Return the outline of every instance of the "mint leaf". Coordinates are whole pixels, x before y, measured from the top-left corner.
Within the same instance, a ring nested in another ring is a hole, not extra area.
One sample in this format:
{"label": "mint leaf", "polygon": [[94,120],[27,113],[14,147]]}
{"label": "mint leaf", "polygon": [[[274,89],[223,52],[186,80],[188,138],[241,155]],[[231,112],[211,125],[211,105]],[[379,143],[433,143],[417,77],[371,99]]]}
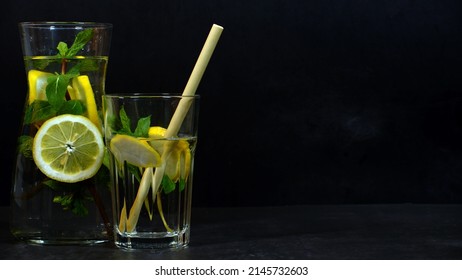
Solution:
{"label": "mint leaf", "polygon": [[81,70],[81,66],[80,63],[75,65],[72,68],[67,71],[67,75],[71,75],[72,77],[76,77],[80,75]]}
{"label": "mint leaf", "polygon": [[37,122],[46,120],[56,115],[57,110],[54,109],[49,102],[41,100],[36,100],[29,106],[28,106],[25,112],[24,123],[27,124],[31,124]]}
{"label": "mint leaf", "polygon": [[[110,156],[107,148],[105,148],[104,153],[103,161],[103,165],[109,169],[110,167]],[[104,168],[100,168],[100,170],[102,169]]]}
{"label": "mint leaf", "polygon": [[126,113],[125,109],[122,107],[119,112],[120,122],[120,124],[121,128],[115,132],[119,134],[123,134],[132,136],[137,137],[148,137],[149,135],[149,130],[151,122],[151,116],[144,117],[139,119],[137,123],[137,125],[134,132],[132,132],[131,127],[131,121]]}
{"label": "mint leaf", "polygon": [[119,126],[119,121],[117,117],[113,115],[108,115],[110,116],[106,116],[107,120],[107,126],[116,132],[116,131]]}
{"label": "mint leaf", "polygon": [[71,47],[68,47],[67,43],[63,42],[59,42],[57,47],[58,51],[58,53],[57,57],[62,58],[71,58],[77,55],[79,51],[83,49],[83,48],[93,36],[93,29],[85,29],[77,34]]}
{"label": "mint leaf", "polygon": [[142,181],[141,180],[141,173],[139,169],[140,168],[136,166],[131,164],[127,164],[127,168],[129,172],[133,175],[134,175],[138,182]]}
{"label": "mint leaf", "polygon": [[164,193],[167,194],[175,190],[175,183],[166,175],[164,175],[161,182]]}
{"label": "mint leaf", "polygon": [[67,52],[68,52],[68,47],[66,43],[64,42],[59,42],[57,48],[59,52],[59,56],[64,57],[65,57]]}
{"label": "mint leaf", "polygon": [[80,72],[85,72],[98,71],[99,69],[99,65],[97,61],[91,60],[82,60],[82,61],[78,63],[75,67],[78,67],[80,70]]}
{"label": "mint leaf", "polygon": [[45,60],[33,60],[33,68],[41,70],[43,70],[53,61],[48,59],[47,59]]}
{"label": "mint leaf", "polygon": [[88,210],[85,205],[85,201],[93,201],[92,197],[84,193],[86,189],[84,185],[78,183],[77,184],[72,184],[64,183],[53,180],[47,180],[42,183],[51,189],[55,192],[62,192],[61,195],[55,195],[53,198],[53,202],[61,205],[63,210],[68,210],[72,211],[75,215],[80,216],[84,216],[88,214]]}
{"label": "mint leaf", "polygon": [[86,188],[84,183],[80,182],[74,183],[66,183],[57,181],[55,180],[49,179],[41,182],[48,187],[54,191],[59,192],[73,193],[82,192]]}
{"label": "mint leaf", "polygon": [[47,79],[47,83],[46,92],[47,99],[54,109],[59,110],[62,104],[65,100],[65,96],[67,91],[67,87],[69,84],[70,79],[66,78],[66,76],[57,74],[58,75],[51,76]]}
{"label": "mint leaf", "polygon": [[72,73],[70,74],[58,74],[51,76],[47,79],[46,95],[49,102],[55,110],[59,110],[65,101],[65,97],[67,92],[67,88],[69,84],[71,79],[77,76],[77,74]]}
{"label": "mint leaf", "polygon": [[84,197],[80,197],[74,193],[69,193],[71,194],[58,195],[53,198],[53,202],[56,203],[61,204],[63,210],[71,210],[75,215],[80,216],[84,216],[88,215],[88,209],[85,207],[84,202],[85,198]]}
{"label": "mint leaf", "polygon": [[56,196],[53,199],[54,204],[55,203],[60,203],[64,210],[68,210],[71,208],[73,199],[73,194],[66,194],[68,195]]}
{"label": "mint leaf", "polygon": [[122,107],[119,112],[119,115],[122,128],[117,132],[120,134],[132,135],[133,134],[131,131],[130,124],[130,120],[127,115],[124,108]]}
{"label": "mint leaf", "polygon": [[72,211],[75,215],[80,216],[84,216],[88,215],[88,210],[84,204],[84,203],[83,199],[77,198],[79,199],[74,199],[72,206]]}
{"label": "mint leaf", "polygon": [[149,135],[149,130],[151,122],[151,119],[149,115],[148,117],[140,118],[137,123],[137,126],[135,130],[134,135],[136,137],[148,137]]}
{"label": "mint leaf", "polygon": [[20,136],[18,140],[19,144],[19,151],[24,157],[32,159],[33,158],[32,153],[33,140],[34,138],[30,136],[26,135],[22,135],[24,136]]}
{"label": "mint leaf", "polygon": [[66,52],[64,57],[68,58],[77,55],[77,54],[88,42],[93,36],[93,29],[86,29],[78,33],[72,45]]}
{"label": "mint leaf", "polygon": [[57,181],[53,180],[45,180],[47,181],[43,181],[43,184],[47,186],[51,189],[55,191],[61,190],[60,182],[59,184]]}
{"label": "mint leaf", "polygon": [[70,101],[65,101],[60,108],[57,114],[57,115],[66,114],[82,115],[86,110],[86,109],[83,104],[82,101],[78,100],[68,100]]}

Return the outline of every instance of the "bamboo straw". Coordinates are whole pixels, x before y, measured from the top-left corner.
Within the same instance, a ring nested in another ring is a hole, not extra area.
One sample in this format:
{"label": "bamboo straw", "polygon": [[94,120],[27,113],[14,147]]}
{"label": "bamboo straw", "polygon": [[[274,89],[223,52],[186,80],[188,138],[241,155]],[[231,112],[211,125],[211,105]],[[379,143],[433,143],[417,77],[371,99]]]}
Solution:
{"label": "bamboo straw", "polygon": [[[214,24],[212,27],[202,50],[197,61],[184,90],[182,96],[194,96],[201,79],[209,62],[216,45],[223,30],[221,26]],[[192,102],[192,98],[182,98],[172,118],[165,134],[166,137],[171,137],[177,134],[186,115]]]}
{"label": "bamboo straw", "polygon": [[[216,24],[213,24],[205,43],[198,58],[188,81],[182,95],[184,97],[190,97],[194,96],[200,82],[223,30],[223,27]],[[165,133],[165,138],[176,136],[192,102],[193,98],[181,98],[167,129]],[[126,228],[127,232],[131,232],[135,229],[143,203],[145,200],[148,193],[149,184],[140,184],[134,203],[130,210],[129,216],[127,220]],[[164,150],[162,157],[162,165],[156,169],[153,175],[152,172],[144,172],[143,176],[152,176],[152,180],[151,182],[153,202],[161,182],[165,168],[165,163],[170,153],[168,148]],[[142,180],[144,182],[150,179]]]}

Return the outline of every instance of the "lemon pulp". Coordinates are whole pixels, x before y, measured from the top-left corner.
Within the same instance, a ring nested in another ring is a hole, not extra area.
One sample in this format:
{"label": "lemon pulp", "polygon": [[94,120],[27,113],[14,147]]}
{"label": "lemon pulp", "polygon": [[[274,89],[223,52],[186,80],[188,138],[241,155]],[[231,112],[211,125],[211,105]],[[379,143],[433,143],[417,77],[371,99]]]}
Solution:
{"label": "lemon pulp", "polygon": [[58,181],[72,183],[81,181],[90,178],[96,174],[102,163],[104,155],[104,145],[99,128],[94,125],[88,118],[81,116],[68,114],[64,114],[52,118],[43,123],[35,136],[33,144],[33,158],[38,168],[47,176]]}

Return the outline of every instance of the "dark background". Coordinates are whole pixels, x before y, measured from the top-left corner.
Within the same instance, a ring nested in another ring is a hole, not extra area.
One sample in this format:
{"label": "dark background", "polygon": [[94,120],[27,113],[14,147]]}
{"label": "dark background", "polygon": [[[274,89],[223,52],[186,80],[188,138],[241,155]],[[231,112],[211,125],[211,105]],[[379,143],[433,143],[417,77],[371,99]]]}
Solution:
{"label": "dark background", "polygon": [[111,22],[114,28],[106,85],[107,92],[164,91],[182,92],[213,22],[223,26],[224,30],[197,92],[202,96],[198,150],[196,155],[193,206],[250,206],[327,203],[462,203],[462,3],[458,0],[285,0],[273,0],[129,1],[115,0],[59,1],[3,0],[0,14],[1,42],[2,128],[0,155],[3,161],[1,173],[0,205],[7,205],[11,183],[13,159],[17,130],[27,89],[17,26],[19,21],[58,20]]}

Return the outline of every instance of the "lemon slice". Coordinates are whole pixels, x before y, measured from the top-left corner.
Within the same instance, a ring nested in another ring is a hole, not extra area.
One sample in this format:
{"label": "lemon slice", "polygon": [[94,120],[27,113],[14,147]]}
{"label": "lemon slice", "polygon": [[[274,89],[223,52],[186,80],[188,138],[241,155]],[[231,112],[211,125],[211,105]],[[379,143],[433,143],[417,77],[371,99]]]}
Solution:
{"label": "lemon slice", "polygon": [[87,75],[82,75],[72,79],[71,86],[68,87],[69,96],[73,99],[79,100],[83,102],[87,110],[85,115],[101,130],[101,122],[98,113],[95,99],[93,90],[89,79]]}
{"label": "lemon slice", "polygon": [[[189,143],[184,140],[176,140],[174,144],[172,144],[170,154],[167,159],[165,168],[165,172],[174,183],[180,178],[186,179],[189,176],[191,163],[191,153],[189,147]],[[165,145],[167,141],[172,142],[172,140],[168,140],[164,138],[166,130],[165,128],[158,126],[154,126],[149,128],[149,138],[154,140],[150,141],[151,146],[161,154],[163,153]]]}
{"label": "lemon slice", "polygon": [[46,90],[47,82],[48,77],[52,76],[53,74],[37,70],[31,70],[28,72],[29,94],[29,104],[36,100],[47,100],[46,94]]}
{"label": "lemon slice", "polygon": [[58,181],[71,183],[81,181],[92,177],[98,170],[103,162],[104,152],[104,145],[101,134],[96,126],[86,117],[68,114],[64,114],[52,118],[43,123],[35,136],[33,144],[33,158],[38,168],[47,176]]}
{"label": "lemon slice", "polygon": [[158,167],[161,162],[161,158],[158,152],[149,145],[146,140],[139,139],[128,135],[118,134],[112,138],[110,142],[110,150],[119,163],[126,162],[139,167]]}

